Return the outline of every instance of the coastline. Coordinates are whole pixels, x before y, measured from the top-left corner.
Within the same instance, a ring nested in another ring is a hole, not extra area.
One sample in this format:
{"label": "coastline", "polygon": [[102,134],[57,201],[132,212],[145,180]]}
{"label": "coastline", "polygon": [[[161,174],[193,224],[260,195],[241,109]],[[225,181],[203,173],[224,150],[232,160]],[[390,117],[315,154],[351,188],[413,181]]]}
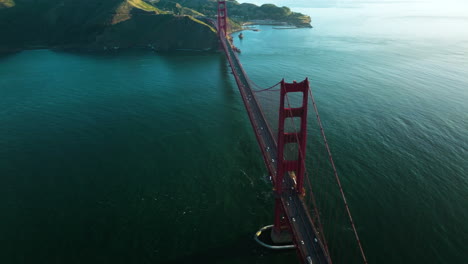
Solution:
{"label": "coastline", "polygon": [[270,20],[250,20],[252,21],[248,21],[241,24],[243,26],[261,25],[280,26],[286,26],[290,27],[293,26],[299,28],[313,28],[313,26],[309,23],[304,23],[300,24],[292,23],[286,21]]}
{"label": "coastline", "polygon": [[[151,44],[143,45],[138,45],[130,47],[121,47],[117,45],[114,46],[110,45],[94,45],[86,44],[82,45],[78,44],[72,44],[70,45],[60,46],[38,45],[29,45],[21,47],[0,47],[0,55],[5,55],[12,54],[27,50],[34,50],[47,49],[57,51],[71,52],[88,53],[113,53],[124,50],[145,50],[157,52],[185,51],[196,52],[205,52],[216,51],[216,47],[214,47],[199,49],[179,47],[174,49],[168,48],[154,47],[156,46]],[[309,24],[297,24],[283,21],[271,20],[252,20],[241,23],[241,28],[237,28],[228,34],[232,34],[253,29],[248,26],[256,26],[261,25],[285,27],[285,29],[314,28]]]}
{"label": "coastline", "polygon": [[290,29],[296,29],[313,28],[313,26],[312,25],[306,26],[299,26],[292,24],[246,24],[250,22],[245,22],[247,23],[243,23],[242,26],[244,28],[235,30],[229,32],[229,34],[233,34],[238,32],[247,31],[254,31],[255,28],[250,28],[245,26],[260,26],[264,25],[271,26],[282,26],[285,28],[277,28],[273,27],[273,29],[281,30]]}
{"label": "coastline", "polygon": [[120,52],[139,51],[146,51],[155,53],[168,54],[174,52],[194,52],[201,53],[208,52],[206,53],[214,52],[218,51],[215,49],[180,49],[162,50],[158,50],[150,48],[143,46],[140,47],[122,48],[102,50],[98,49],[76,48],[50,47],[46,46],[37,46],[38,47],[16,48],[0,50],[0,58],[6,56],[30,50],[48,50],[58,52],[78,53],[87,54],[115,54]]}

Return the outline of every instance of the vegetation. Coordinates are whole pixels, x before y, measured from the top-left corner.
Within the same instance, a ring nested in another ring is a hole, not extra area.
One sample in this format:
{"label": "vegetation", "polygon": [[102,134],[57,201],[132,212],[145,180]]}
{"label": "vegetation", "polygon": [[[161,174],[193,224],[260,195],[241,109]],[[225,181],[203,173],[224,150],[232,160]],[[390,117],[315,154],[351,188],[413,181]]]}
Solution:
{"label": "vegetation", "polygon": [[[310,17],[300,13],[293,12],[287,7],[279,7],[273,4],[266,4],[259,6],[254,4],[246,3],[241,4],[236,1],[228,1],[227,3],[229,15],[231,19],[240,24],[253,20],[274,20],[278,22],[284,22],[301,27],[311,27],[311,21]],[[162,8],[169,3],[175,3],[175,1],[180,5],[197,11],[207,16],[214,17],[217,11],[217,0],[154,0],[155,5]]]}
{"label": "vegetation", "polygon": [[[151,47],[156,50],[185,49],[204,49],[217,48],[217,38],[215,30],[198,19],[179,17],[170,12],[162,10],[149,2],[139,0],[15,0],[16,4],[14,7],[0,9],[0,52],[10,52],[16,50],[45,47],[50,48],[98,51],[107,48]],[[3,6],[10,0],[0,0]],[[190,10],[184,9],[185,13]]]}
{"label": "vegetation", "polygon": [[164,2],[158,1],[156,4],[156,1],[153,1],[153,5],[154,4],[159,8],[173,14],[178,15],[185,15],[197,17],[198,16],[204,16],[203,14],[197,11],[183,6],[176,2],[168,1],[162,1]]}
{"label": "vegetation", "polygon": [[[207,23],[206,17],[215,18],[217,10],[217,0],[211,0],[35,0],[0,0],[0,53],[24,49],[45,47],[50,48],[92,50],[100,50],[112,48],[149,47],[156,50],[185,49],[217,49],[216,30]],[[301,26],[310,26],[310,17],[295,13],[286,7],[279,7],[269,4],[258,6],[251,4],[240,4],[236,1],[229,1],[228,6],[230,18],[231,30],[241,29],[241,24],[252,19],[270,19],[292,23]]]}
{"label": "vegetation", "polygon": [[15,6],[15,4],[14,0],[0,0],[0,9],[5,8],[9,8]]}
{"label": "vegetation", "polygon": [[144,0],[127,0],[127,3],[133,6],[134,7],[138,8],[145,11],[149,11],[149,12],[153,11],[157,13],[161,13],[161,11],[154,6],[148,3],[143,1]]}

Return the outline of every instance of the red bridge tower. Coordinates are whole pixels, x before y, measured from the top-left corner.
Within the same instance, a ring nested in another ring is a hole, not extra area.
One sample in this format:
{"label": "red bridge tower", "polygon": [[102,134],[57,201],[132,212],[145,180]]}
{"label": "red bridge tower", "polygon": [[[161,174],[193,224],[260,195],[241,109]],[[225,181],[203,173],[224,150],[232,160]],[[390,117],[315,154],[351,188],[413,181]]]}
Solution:
{"label": "red bridge tower", "polygon": [[[303,197],[305,194],[304,185],[306,144],[307,134],[307,115],[308,103],[309,81],[307,79],[302,82],[285,83],[284,79],[281,81],[278,138],[277,144],[278,150],[278,161],[276,179],[274,188],[275,192],[275,209],[274,226],[272,232],[272,238],[274,242],[282,243],[292,239],[290,227],[285,214],[285,209],[281,200],[281,197],[284,191],[290,192],[286,186],[292,186],[297,193]],[[284,156],[285,144],[295,144],[297,151],[296,160],[286,160]],[[301,93],[302,97],[302,103],[300,107],[294,108],[291,107],[287,95],[289,93]],[[296,131],[286,132],[287,120],[294,126],[293,118],[300,118],[300,130]],[[285,180],[292,181],[292,184],[285,184]],[[291,179],[284,179],[285,176]]]}
{"label": "red bridge tower", "polygon": [[226,37],[227,35],[227,8],[226,1],[224,0],[218,0],[218,13],[217,17],[218,29],[218,33],[221,34],[221,30],[223,31],[224,36],[222,37]]}

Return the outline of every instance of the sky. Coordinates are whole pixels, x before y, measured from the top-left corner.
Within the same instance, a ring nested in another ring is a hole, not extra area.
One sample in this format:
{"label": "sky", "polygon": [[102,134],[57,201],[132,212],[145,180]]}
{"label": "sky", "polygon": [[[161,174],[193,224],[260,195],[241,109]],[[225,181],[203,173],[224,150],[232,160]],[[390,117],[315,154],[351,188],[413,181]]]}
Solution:
{"label": "sky", "polygon": [[395,5],[408,4],[426,10],[431,10],[435,12],[448,13],[455,13],[461,16],[468,16],[468,0],[237,0],[242,3],[244,2],[253,3],[259,5],[267,3],[272,3],[281,6],[286,6],[298,8],[314,8],[337,7],[342,8],[351,7],[358,7],[364,5],[373,5],[390,4]]}
{"label": "sky", "polygon": [[[281,6],[286,6],[291,7],[293,11],[304,11],[304,9],[319,8],[338,8],[342,9],[349,8],[355,8],[355,13],[359,14],[358,9],[366,10],[366,12],[372,12],[376,16],[395,16],[432,17],[458,19],[468,20],[468,0],[241,0],[238,2],[247,2],[259,5],[267,3],[272,3]],[[314,13],[317,14],[316,10]]]}
{"label": "sky", "polygon": [[419,37],[432,40],[441,39],[454,39],[468,41],[468,0],[237,0],[241,2],[249,2],[259,5],[267,3],[272,3],[281,6],[288,6],[294,11],[311,15],[313,27],[331,29],[335,27],[333,31],[345,34],[349,31],[360,32],[364,35],[377,34],[394,36]]}

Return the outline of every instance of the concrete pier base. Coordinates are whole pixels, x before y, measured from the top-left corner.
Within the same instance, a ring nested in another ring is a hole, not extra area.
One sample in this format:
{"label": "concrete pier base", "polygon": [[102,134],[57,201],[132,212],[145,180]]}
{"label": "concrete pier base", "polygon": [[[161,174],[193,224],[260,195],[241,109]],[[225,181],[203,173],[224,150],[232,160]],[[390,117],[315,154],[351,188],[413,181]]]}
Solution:
{"label": "concrete pier base", "polygon": [[275,230],[273,227],[271,230],[271,239],[274,244],[292,244],[293,240],[293,238],[292,233],[288,230],[275,231]]}

